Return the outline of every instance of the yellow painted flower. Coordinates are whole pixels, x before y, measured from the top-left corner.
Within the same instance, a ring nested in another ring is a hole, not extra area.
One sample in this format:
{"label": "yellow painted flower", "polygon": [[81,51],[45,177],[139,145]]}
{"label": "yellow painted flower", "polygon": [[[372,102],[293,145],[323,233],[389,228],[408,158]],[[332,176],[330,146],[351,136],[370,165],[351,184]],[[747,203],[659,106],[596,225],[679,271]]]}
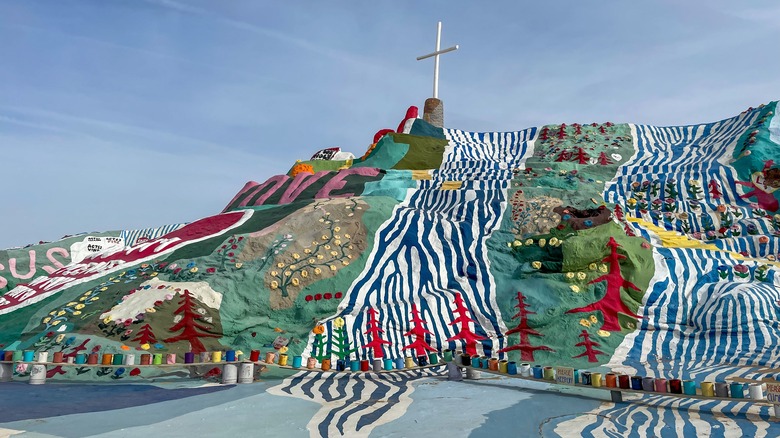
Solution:
{"label": "yellow painted flower", "polygon": [[73,306],[77,304],[77,302],[71,302],[67,303],[67,306]]}
{"label": "yellow painted flower", "polygon": [[590,317],[590,321],[595,324],[598,323],[598,319],[595,315],[591,315]]}
{"label": "yellow painted flower", "polygon": [[317,261],[313,258],[309,258],[311,259],[308,259],[308,263],[311,264],[313,264]]}
{"label": "yellow painted flower", "polygon": [[542,263],[539,261],[533,261],[532,264],[531,264],[534,269],[540,269],[542,267]]}
{"label": "yellow painted flower", "polygon": [[538,245],[539,247],[543,247],[545,246],[547,242],[546,239],[542,238],[540,240],[539,238]]}
{"label": "yellow painted flower", "polygon": [[597,268],[597,264],[595,263],[591,263],[588,265],[588,269],[592,270],[596,270]]}
{"label": "yellow painted flower", "polygon": [[86,301],[88,297],[87,296],[83,296],[79,298],[79,301]]}
{"label": "yellow painted flower", "polygon": [[526,246],[527,245],[532,245],[534,243],[532,239],[530,239],[530,238],[525,241]]}
{"label": "yellow painted flower", "polygon": [[354,257],[350,254],[345,255],[347,256],[347,258],[351,259]]}
{"label": "yellow painted flower", "polygon": [[570,280],[575,278],[575,273],[573,272],[567,272],[565,275],[566,278]]}
{"label": "yellow painted flower", "polygon": [[150,349],[150,345],[147,343],[145,343],[140,346],[140,348],[143,350],[148,350]]}
{"label": "yellow painted flower", "polygon": [[579,324],[585,327],[590,327],[590,325],[591,325],[589,321],[583,318],[584,319],[580,319]]}
{"label": "yellow painted flower", "polygon": [[305,248],[304,251],[304,253],[308,254],[311,253],[311,249],[309,248]]}
{"label": "yellow painted flower", "polygon": [[629,198],[627,201],[627,202],[630,207],[634,207],[636,205],[637,201],[637,200],[633,198]]}
{"label": "yellow painted flower", "polygon": [[55,343],[59,343],[63,341],[65,337],[65,334],[59,334],[55,339]]}
{"label": "yellow painted flower", "polygon": [[331,250],[330,255],[334,257],[338,255],[338,252],[336,251],[332,251]]}
{"label": "yellow painted flower", "polygon": [[96,301],[100,299],[101,298],[97,296],[93,296],[89,301],[91,302]]}
{"label": "yellow painted flower", "polygon": [[58,325],[62,322],[60,320],[56,320],[51,323],[54,326]]}
{"label": "yellow painted flower", "polygon": [[578,272],[577,275],[577,279],[581,281],[585,280],[587,278],[587,274],[584,272]]}
{"label": "yellow painted flower", "polygon": [[317,255],[317,259],[321,260],[325,257],[323,255],[319,254]]}
{"label": "yellow painted flower", "polygon": [[274,277],[278,276],[278,271],[272,270],[271,272],[270,270],[270,275]]}
{"label": "yellow painted flower", "polygon": [[350,239],[351,238],[350,234],[346,234],[345,232],[344,236],[346,239]]}
{"label": "yellow painted flower", "polygon": [[[103,287],[99,290],[101,291],[105,291],[108,290],[108,287]],[[89,291],[84,294],[84,295],[88,295],[91,294],[91,291]]]}
{"label": "yellow painted flower", "polygon": [[327,240],[329,239],[327,235],[322,235],[321,238],[323,240]]}
{"label": "yellow painted flower", "polygon": [[301,277],[306,278],[308,277],[308,272],[306,270],[302,270],[300,273]]}
{"label": "yellow painted flower", "polygon": [[292,264],[294,265],[290,265],[289,268],[289,269],[294,270],[296,269],[296,265]]}
{"label": "yellow painted flower", "polygon": [[55,310],[53,311],[52,311],[48,314],[50,315],[54,315],[58,312]]}
{"label": "yellow painted flower", "polygon": [[330,265],[329,268],[332,271],[336,271],[337,269],[338,268],[334,265]]}
{"label": "yellow painted flower", "polygon": [[145,309],[146,313],[155,313],[156,311],[156,309],[152,307],[150,307]]}
{"label": "yellow painted flower", "polygon": [[607,273],[608,272],[608,268],[607,265],[603,264],[602,263],[599,267],[599,271],[603,273]]}
{"label": "yellow painted flower", "polygon": [[67,313],[63,310],[61,310],[57,312],[57,316],[62,316],[66,314]]}
{"label": "yellow painted flower", "polygon": [[341,261],[342,265],[346,266],[350,265],[349,264],[348,260],[343,260]]}
{"label": "yellow painted flower", "polygon": [[291,282],[292,285],[297,287],[299,284],[300,283],[298,278],[293,278],[292,277]]}
{"label": "yellow painted flower", "polygon": [[343,318],[341,317],[337,317],[336,319],[335,317],[333,324],[335,328],[340,328],[344,326],[345,322]]}
{"label": "yellow painted flower", "polygon": [[340,227],[336,226],[334,229],[335,232],[339,232],[341,229]]}
{"label": "yellow painted flower", "polygon": [[46,324],[47,323],[51,320],[51,317],[45,317],[42,321],[42,323]]}
{"label": "yellow painted flower", "polygon": [[191,274],[192,273],[194,273],[198,272],[198,268],[196,267],[194,267],[190,269]]}
{"label": "yellow painted flower", "polygon": [[573,292],[578,293],[580,292],[580,290],[579,286],[575,285],[571,285],[570,288]]}
{"label": "yellow painted flower", "polygon": [[298,258],[299,260],[300,256],[298,253],[294,253],[293,252],[292,257],[297,260]]}
{"label": "yellow painted flower", "polygon": [[280,354],[283,354],[287,353],[288,349],[288,347],[286,346],[281,346],[279,350]]}
{"label": "yellow painted flower", "polygon": [[281,262],[279,262],[278,264],[277,262],[277,267],[280,268],[280,269],[285,267],[285,264]]}
{"label": "yellow painted flower", "polygon": [[152,277],[156,277],[158,274],[158,272],[153,272],[149,275]]}
{"label": "yellow painted flower", "polygon": [[241,269],[243,265],[243,263],[239,263],[241,262],[235,264],[236,269]]}
{"label": "yellow painted flower", "polygon": [[550,238],[549,244],[552,246],[557,246],[560,242],[558,238],[554,237]]}
{"label": "yellow painted flower", "polygon": [[324,249],[329,250],[331,249],[331,245],[327,244],[328,245],[324,245]]}
{"label": "yellow painted flower", "polygon": [[350,249],[353,249],[353,245],[349,245],[348,248],[348,249],[352,250]]}
{"label": "yellow painted flower", "polygon": [[82,312],[80,311],[75,311],[71,314],[75,316],[81,315]]}
{"label": "yellow painted flower", "polygon": [[79,310],[84,308],[86,306],[83,304],[76,304],[75,307],[75,309],[79,309]]}
{"label": "yellow painted flower", "polygon": [[274,280],[275,281],[271,281],[270,285],[270,289],[274,290],[278,288],[279,284],[278,281]]}
{"label": "yellow painted flower", "polygon": [[104,324],[108,324],[111,323],[112,320],[110,316],[109,316],[105,318],[104,317],[103,322]]}
{"label": "yellow painted flower", "polygon": [[341,245],[342,241],[338,239],[337,238],[334,242],[335,245]]}
{"label": "yellow painted flower", "polygon": [[319,267],[315,267],[317,268],[314,268],[314,274],[316,275],[320,275],[321,273],[321,269]]}
{"label": "yellow painted flower", "polygon": [[610,332],[603,330],[598,330],[597,333],[599,336],[604,337],[608,337],[610,336]]}
{"label": "yellow painted flower", "polygon": [[292,273],[290,272],[292,271],[285,271],[284,274],[285,277],[290,277]]}
{"label": "yellow painted flower", "polygon": [[515,247],[519,247],[523,245],[521,241],[519,240],[515,240],[509,245]]}

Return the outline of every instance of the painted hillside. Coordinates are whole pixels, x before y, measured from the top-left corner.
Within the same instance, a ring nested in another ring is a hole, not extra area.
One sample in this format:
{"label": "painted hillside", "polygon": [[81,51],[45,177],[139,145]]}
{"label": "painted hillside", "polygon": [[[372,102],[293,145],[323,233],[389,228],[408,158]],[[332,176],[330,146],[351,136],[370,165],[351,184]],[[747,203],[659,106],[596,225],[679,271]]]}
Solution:
{"label": "painted hillside", "polygon": [[[549,125],[512,132],[481,133],[437,128],[415,117],[406,118],[396,130],[382,130],[362,157],[327,149],[264,182],[248,182],[218,214],[191,223],[139,230],[84,234],[0,253],[0,348],[62,351],[68,356],[83,351],[150,350],[169,354],[233,348],[244,350],[288,347],[291,354],[316,357],[395,358],[449,348],[519,361],[585,368],[600,366],[644,375],[701,380],[725,376],[762,377],[780,364],[778,260],[780,256],[779,167],[772,161],[780,155],[780,125],[774,101],[723,121],[700,125],[661,127],[605,122]],[[133,373],[102,375],[100,369],[54,368],[49,375],[74,379],[132,378]]]}

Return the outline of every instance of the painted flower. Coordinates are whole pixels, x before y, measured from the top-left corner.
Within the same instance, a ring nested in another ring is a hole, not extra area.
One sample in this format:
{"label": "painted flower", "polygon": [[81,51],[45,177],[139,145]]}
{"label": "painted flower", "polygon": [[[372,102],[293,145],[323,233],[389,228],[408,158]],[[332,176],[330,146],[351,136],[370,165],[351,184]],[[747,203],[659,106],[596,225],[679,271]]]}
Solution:
{"label": "painted flower", "polygon": [[519,247],[523,245],[522,241],[516,240],[510,244],[515,247]]}
{"label": "painted flower", "polygon": [[343,327],[345,323],[344,319],[342,317],[338,317],[336,318],[335,318],[333,323],[334,327],[339,328]]}
{"label": "painted flower", "polygon": [[578,293],[580,292],[580,290],[579,286],[575,285],[571,285],[570,288],[573,292]]}
{"label": "painted flower", "polygon": [[719,213],[723,213],[727,211],[727,206],[722,204],[717,206],[717,210]]}
{"label": "painted flower", "polygon": [[627,204],[632,208],[637,204],[637,200],[634,198],[630,198],[627,200]]}
{"label": "painted flower", "polygon": [[688,184],[692,186],[699,186],[701,181],[692,179],[688,181]]}
{"label": "painted flower", "polygon": [[278,271],[272,270],[271,272],[270,270],[270,275],[274,277],[278,276]]}
{"label": "painted flower", "polygon": [[212,267],[208,268],[206,270],[207,273],[212,274],[216,272],[216,268]]}
{"label": "painted flower", "polygon": [[64,339],[65,338],[65,334],[61,334],[57,336],[54,341],[56,343],[61,343]]}
{"label": "painted flower", "polygon": [[77,310],[78,311],[75,311],[71,314],[75,316],[81,315],[82,312]]}
{"label": "painted flower", "polygon": [[326,241],[330,238],[326,235],[322,235],[321,238],[322,240],[326,240]]}
{"label": "painted flower", "polygon": [[285,271],[284,274],[285,277],[290,277],[291,275],[291,271]]}
{"label": "painted flower", "polygon": [[298,278],[295,277],[291,279],[291,284],[296,287],[299,286],[300,282]]}
{"label": "painted flower", "polygon": [[304,251],[304,253],[308,254],[311,253],[311,249],[309,248],[305,248]]}
{"label": "painted flower", "polygon": [[342,229],[341,228],[337,226],[337,227],[334,228],[335,233],[336,232],[338,232]]}
{"label": "painted flower", "polygon": [[289,269],[294,270],[296,269],[296,265],[294,264],[293,264],[289,266]]}
{"label": "painted flower", "polygon": [[566,272],[565,277],[570,280],[575,278],[575,273],[573,272]]}
{"label": "painted flower", "polygon": [[320,275],[322,271],[321,270],[319,267],[315,267],[314,270],[314,274],[316,275]]}
{"label": "painted flower", "polygon": [[538,270],[539,269],[542,267],[542,263],[539,261],[533,261],[531,265],[532,265],[533,268]]}
{"label": "painted flower", "polygon": [[561,241],[557,238],[556,237],[552,237],[549,242],[550,245],[553,246],[557,246],[560,242]]}
{"label": "painted flower", "polygon": [[329,250],[331,249],[331,245],[327,244],[325,246],[324,244],[324,249]]}
{"label": "painted flower", "polygon": [[271,281],[270,285],[270,289],[274,290],[278,288],[279,286],[279,285],[278,281],[274,280],[275,281]]}
{"label": "painted flower", "polygon": [[292,257],[297,260],[298,258],[299,260],[300,256],[298,253],[294,253],[293,252]]}
{"label": "painted flower", "polygon": [[317,335],[321,335],[325,332],[325,328],[323,325],[319,324],[312,329],[312,332]]}
{"label": "painted flower", "polygon": [[608,272],[608,268],[606,264],[601,264],[599,267],[599,271],[603,273],[604,273]]}
{"label": "painted flower", "polygon": [[332,271],[336,271],[337,269],[338,268],[334,265],[329,265],[329,269]]}
{"label": "painted flower", "polygon": [[324,256],[322,254],[318,254],[317,257],[318,260],[320,260],[324,259]]}
{"label": "painted flower", "polygon": [[596,263],[591,263],[588,265],[588,269],[592,270],[596,270],[598,266],[597,265]]}
{"label": "painted flower", "polygon": [[540,240],[539,238],[538,245],[539,247],[543,247],[545,246],[547,242],[546,239],[542,238]]}
{"label": "painted flower", "polygon": [[577,275],[577,279],[581,281],[585,280],[587,278],[587,274],[584,272],[579,272],[575,275]]}
{"label": "painted flower", "polygon": [[758,239],[759,243],[762,244],[767,244],[769,241],[769,237],[765,236],[760,236]]}
{"label": "painted flower", "polygon": [[279,262],[278,264],[277,262],[277,267],[280,268],[280,269],[285,267],[285,264],[281,262]]}
{"label": "painted flower", "polygon": [[330,254],[331,256],[336,257],[338,254],[338,252],[336,251],[331,251]]}

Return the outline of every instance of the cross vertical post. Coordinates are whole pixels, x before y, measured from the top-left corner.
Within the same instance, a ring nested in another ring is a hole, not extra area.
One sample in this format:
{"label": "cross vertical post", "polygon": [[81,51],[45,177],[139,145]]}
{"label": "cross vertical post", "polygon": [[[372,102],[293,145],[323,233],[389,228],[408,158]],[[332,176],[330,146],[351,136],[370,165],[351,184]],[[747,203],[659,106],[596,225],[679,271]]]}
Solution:
{"label": "cross vertical post", "polygon": [[434,52],[416,58],[418,61],[432,57],[434,58],[434,70],[433,93],[433,98],[438,99],[438,89],[439,67],[439,55],[453,51],[458,50],[459,46],[457,45],[442,50],[440,47],[441,39],[441,33],[442,23],[439,21],[437,25],[437,32],[435,50]]}

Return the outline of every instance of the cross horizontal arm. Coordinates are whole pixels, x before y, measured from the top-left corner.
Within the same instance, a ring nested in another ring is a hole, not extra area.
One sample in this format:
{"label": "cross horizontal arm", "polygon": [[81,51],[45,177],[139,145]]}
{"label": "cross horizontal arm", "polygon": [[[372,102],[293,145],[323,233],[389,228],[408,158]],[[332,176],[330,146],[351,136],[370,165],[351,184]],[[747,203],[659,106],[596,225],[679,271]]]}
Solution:
{"label": "cross horizontal arm", "polygon": [[456,45],[449,48],[430,53],[431,54],[424,55],[416,58],[417,60],[421,60],[429,58],[435,56],[453,51],[458,50],[459,46],[460,45]]}

